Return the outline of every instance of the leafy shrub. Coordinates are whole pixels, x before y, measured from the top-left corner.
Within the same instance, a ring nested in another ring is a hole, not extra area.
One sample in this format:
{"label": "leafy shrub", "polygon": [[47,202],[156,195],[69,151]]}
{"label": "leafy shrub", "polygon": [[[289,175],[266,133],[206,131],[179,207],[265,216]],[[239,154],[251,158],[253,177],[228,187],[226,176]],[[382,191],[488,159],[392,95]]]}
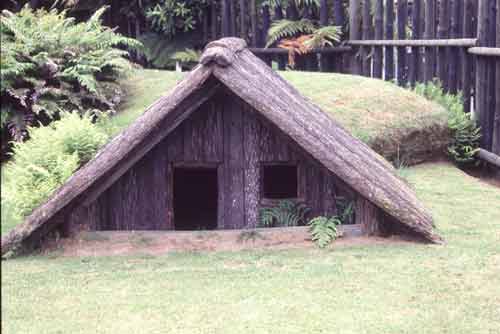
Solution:
{"label": "leafy shrub", "polygon": [[3,167],[5,181],[2,193],[2,208],[6,204],[19,218],[27,215],[45,200],[76,171],[78,167],[92,158],[100,147],[109,139],[105,131],[93,122],[90,113],[86,113],[81,116],[75,113],[64,113],[60,120],[54,122],[47,126],[29,127],[28,130],[31,140],[24,142],[15,143],[13,148],[14,158]]}
{"label": "leafy shrub", "polygon": [[296,226],[304,225],[306,215],[309,209],[305,204],[301,203],[296,203],[290,200],[283,200],[278,202],[278,205],[273,207],[268,207],[261,209],[260,216],[260,223],[262,227],[273,227]]}
{"label": "leafy shrub", "polygon": [[330,217],[319,216],[309,221],[308,224],[310,226],[309,230],[313,241],[319,246],[317,247],[323,248],[327,246],[338,237],[337,225],[341,224],[341,221],[338,216]]}
{"label": "leafy shrub", "polygon": [[443,106],[449,113],[448,126],[452,133],[452,139],[448,147],[448,153],[455,162],[460,165],[469,164],[476,162],[475,155],[479,147],[481,134],[480,129],[470,115],[464,112],[462,97],[460,94],[454,95],[445,93],[441,85],[438,81],[417,84],[414,90],[418,94],[423,96],[430,100],[434,101]]}
{"label": "leafy shrub", "polygon": [[160,33],[170,39],[175,36],[178,32],[186,32],[194,30],[196,26],[198,18],[201,14],[201,9],[207,5],[207,1],[205,0],[186,1],[168,0],[159,0],[154,2],[145,10],[145,16],[153,31]]}
{"label": "leafy shrub", "polygon": [[66,17],[66,12],[48,11],[42,9],[34,11],[28,7],[15,14],[5,10],[1,14],[0,28],[1,38],[1,63],[2,129],[7,128],[14,140],[22,140],[27,134],[27,126],[41,121],[46,124],[58,116],[59,110],[76,110],[82,113],[90,108],[105,110],[113,109],[121,92],[117,79],[131,68],[131,63],[126,59],[128,52],[119,48],[139,49],[142,45],[133,39],[126,38],[101,24],[101,17],[107,7],[100,8],[87,22],[78,23],[72,18]]}

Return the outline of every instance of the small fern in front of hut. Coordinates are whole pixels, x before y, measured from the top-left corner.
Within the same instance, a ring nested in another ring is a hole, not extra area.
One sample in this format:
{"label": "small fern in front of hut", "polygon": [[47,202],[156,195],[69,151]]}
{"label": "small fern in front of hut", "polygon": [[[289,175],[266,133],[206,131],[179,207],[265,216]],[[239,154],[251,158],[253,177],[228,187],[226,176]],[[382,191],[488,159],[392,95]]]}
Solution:
{"label": "small fern in front of hut", "polygon": [[309,231],[311,235],[313,242],[320,248],[324,248],[336,239],[339,235],[337,228],[337,224],[338,225],[342,224],[340,218],[336,216],[330,217],[319,216],[309,221],[308,224],[310,226]]}
{"label": "small fern in front of hut", "polygon": [[279,201],[277,205],[273,207],[268,207],[261,209],[260,216],[260,225],[263,227],[279,227],[296,226],[300,226],[305,224],[305,218],[310,209],[303,203],[297,203],[293,201],[289,200],[283,200]]}

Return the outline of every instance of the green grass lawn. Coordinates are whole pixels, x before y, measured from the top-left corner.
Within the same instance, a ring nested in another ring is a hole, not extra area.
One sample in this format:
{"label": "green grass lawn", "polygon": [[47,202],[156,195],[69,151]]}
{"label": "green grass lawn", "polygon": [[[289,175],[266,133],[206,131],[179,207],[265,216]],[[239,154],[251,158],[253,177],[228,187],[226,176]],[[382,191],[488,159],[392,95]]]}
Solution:
{"label": "green grass lawn", "polygon": [[2,262],[2,333],[318,333],[498,333],[500,326],[500,189],[481,183],[448,164],[427,164],[407,169],[404,175],[415,188],[419,196],[433,212],[439,230],[448,242],[443,246],[414,244],[404,245],[334,247],[325,251],[314,249],[225,253],[178,253],[157,257],[136,256],[132,257],[71,258],[31,256]]}

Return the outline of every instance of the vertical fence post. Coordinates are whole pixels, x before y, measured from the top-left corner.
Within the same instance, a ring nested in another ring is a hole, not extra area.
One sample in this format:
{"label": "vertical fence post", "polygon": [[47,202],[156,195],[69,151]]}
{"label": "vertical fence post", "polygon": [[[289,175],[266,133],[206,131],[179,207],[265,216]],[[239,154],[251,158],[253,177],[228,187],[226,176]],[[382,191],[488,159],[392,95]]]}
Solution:
{"label": "vertical fence post", "polygon": [[[426,0],[425,9],[425,39],[434,39],[436,35],[435,25],[436,19],[435,13],[436,5],[436,0]],[[433,80],[434,76],[435,63],[436,51],[434,47],[426,47],[425,52],[425,75],[424,77],[426,82]]]}
{"label": "vertical fence post", "polygon": [[[452,48],[449,53],[449,61],[448,80],[449,91],[454,94],[457,92],[458,84],[458,77],[457,70],[459,69],[458,64],[458,49]],[[459,38],[460,36],[459,25],[460,27],[459,8],[459,3],[463,1],[452,0],[451,5],[451,21],[450,38]]]}
{"label": "vertical fence post", "polygon": [[213,40],[217,39],[218,35],[218,28],[217,30],[218,24],[217,5],[217,1],[215,0],[211,0],[210,15],[211,13],[211,36],[212,40]]}
{"label": "vertical fence post", "polygon": [[[344,13],[343,0],[333,0],[333,25],[341,27],[344,31],[345,21],[345,17]],[[341,72],[345,72],[346,68],[343,65],[344,62],[347,63],[347,58],[351,54],[345,53],[337,56],[332,56],[336,58],[334,58],[333,65],[335,71]]]}
{"label": "vertical fence post", "polygon": [[237,21],[236,2],[238,0],[230,0],[230,5],[229,3],[230,11],[230,36],[237,36],[237,28],[236,19]]}
{"label": "vertical fence post", "polygon": [[222,35],[225,37],[230,36],[231,33],[230,28],[230,14],[231,16],[230,7],[230,3],[229,5],[230,0],[222,0]]}
{"label": "vertical fence post", "polygon": [[258,41],[258,24],[257,11],[257,7],[256,0],[251,0],[249,4],[250,6],[249,10],[250,14],[251,30],[252,39],[251,39],[253,47],[257,47]]}
{"label": "vertical fence post", "polygon": [[[372,39],[372,27],[371,4],[371,0],[364,0],[363,4],[362,25],[362,40],[368,40]],[[360,55],[362,59],[362,72],[363,76],[371,77],[371,59],[370,55],[371,51],[371,47],[364,46],[360,48]]]}
{"label": "vertical fence post", "polygon": [[[411,54],[410,58],[408,62],[408,78],[410,83],[413,88],[417,80],[417,75],[419,72],[419,63],[420,47],[413,47],[411,50]],[[416,40],[421,38],[422,34],[421,17],[420,18],[421,10],[421,0],[413,0],[412,17],[412,39]]]}
{"label": "vertical fence post", "polygon": [[[278,67],[278,69],[281,70],[285,70],[286,68],[287,60],[286,56],[277,55]],[[283,10],[280,4],[275,6],[274,15],[274,19],[277,20],[282,20],[283,18]],[[245,1],[247,0],[243,0],[241,1]]]}
{"label": "vertical fence post", "polygon": [[[443,39],[447,39],[449,36],[449,24],[450,20],[449,11],[449,0],[440,0],[439,5],[439,15],[438,34],[438,38]],[[449,63],[448,54],[449,49],[445,47],[438,48],[437,68],[438,76],[441,81],[444,89],[448,90],[447,72]]]}
{"label": "vertical fence post", "polygon": [[[467,53],[467,48],[462,48],[460,53],[461,57],[462,75],[462,87],[464,102],[464,108],[465,112],[469,113],[471,109],[472,83],[473,78],[472,75],[472,56]],[[474,36],[473,27],[473,22],[472,17],[470,14],[473,10],[475,0],[464,0],[463,25],[463,34],[465,38],[470,38]]]}
{"label": "vertical fence post", "polygon": [[248,35],[247,20],[247,1],[245,0],[240,0],[239,2],[240,16],[240,37],[243,39],[247,40]]}
{"label": "vertical fence post", "polygon": [[[385,39],[390,40],[394,39],[394,0],[386,0],[385,13],[386,22],[385,29]],[[390,81],[394,79],[394,48],[391,46],[387,46],[385,49],[385,80]]]}
{"label": "vertical fence post", "polygon": [[[408,18],[408,11],[407,0],[398,0],[397,5],[397,29],[398,39],[406,39],[406,26]],[[406,86],[407,82],[407,61],[406,57],[407,53],[406,51],[406,47],[402,46],[397,48],[397,70],[398,84],[401,86]]]}
{"label": "vertical fence post", "polygon": [[[375,0],[375,12],[374,16],[375,32],[375,40],[382,40],[384,33],[384,25],[383,27],[384,22],[383,18],[384,6],[384,0]],[[375,46],[373,48],[373,78],[382,78],[383,53],[383,47]]]}
{"label": "vertical fence post", "polygon": [[[496,80],[495,87],[496,91],[495,96],[496,96],[496,100],[494,120],[494,128],[493,139],[492,152],[500,156],[500,58],[496,57]],[[496,47],[500,49],[500,0],[497,0],[496,3]]]}
{"label": "vertical fence post", "polygon": [[[259,43],[259,47],[264,47],[266,43],[267,34],[269,29],[271,20],[269,7],[267,4],[263,5],[262,6],[262,28],[261,35]],[[263,59],[269,67],[270,66],[272,65],[272,60],[271,56],[266,56],[263,57]]]}
{"label": "vertical fence post", "polygon": [[[489,68],[488,64],[489,62],[486,57],[476,56],[476,117],[482,133],[481,142],[481,147],[487,150],[491,150],[492,142],[492,132],[493,118],[493,109],[490,113],[490,86],[488,80],[490,76],[488,72]],[[490,0],[479,0],[477,27],[477,37],[479,46],[488,46],[489,37],[488,34],[491,22],[490,9]]]}
{"label": "vertical fence post", "polygon": [[[323,26],[328,26],[328,5],[327,0],[321,0],[320,2],[319,15],[319,20],[320,26],[325,27]],[[332,69],[332,58],[331,58],[324,54],[322,54],[318,57],[320,57],[320,71],[323,72],[331,71]]]}
{"label": "vertical fence post", "polygon": [[[361,0],[349,0],[349,40],[357,40],[361,39],[361,33],[360,28],[361,20],[360,11],[361,7],[360,4]],[[353,53],[351,59],[351,74],[357,75],[361,74],[361,64],[359,54],[357,53],[358,49],[353,46]]]}
{"label": "vertical fence post", "polygon": [[[304,56],[305,64],[305,70],[308,71],[313,71],[318,70],[318,66],[317,55],[316,53],[311,53]],[[308,19],[312,19],[312,9],[308,3],[304,3],[303,6],[303,18]]]}

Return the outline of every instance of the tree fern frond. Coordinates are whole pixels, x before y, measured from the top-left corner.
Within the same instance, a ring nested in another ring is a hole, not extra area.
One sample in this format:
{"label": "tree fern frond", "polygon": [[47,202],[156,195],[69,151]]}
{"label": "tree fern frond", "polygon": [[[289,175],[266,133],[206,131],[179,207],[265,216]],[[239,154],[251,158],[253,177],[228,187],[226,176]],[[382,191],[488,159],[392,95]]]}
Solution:
{"label": "tree fern frond", "polygon": [[313,49],[316,48],[328,46],[332,46],[334,42],[339,42],[341,37],[341,27],[335,26],[326,26],[320,28],[316,30],[311,34],[311,38],[304,43]]}
{"label": "tree fern frond", "polygon": [[302,19],[298,21],[293,21],[284,19],[286,20],[279,20],[272,24],[272,25],[268,32],[267,39],[266,47],[270,46],[282,39],[290,37],[294,37],[299,34],[312,34],[316,29],[312,21],[307,19]]}

